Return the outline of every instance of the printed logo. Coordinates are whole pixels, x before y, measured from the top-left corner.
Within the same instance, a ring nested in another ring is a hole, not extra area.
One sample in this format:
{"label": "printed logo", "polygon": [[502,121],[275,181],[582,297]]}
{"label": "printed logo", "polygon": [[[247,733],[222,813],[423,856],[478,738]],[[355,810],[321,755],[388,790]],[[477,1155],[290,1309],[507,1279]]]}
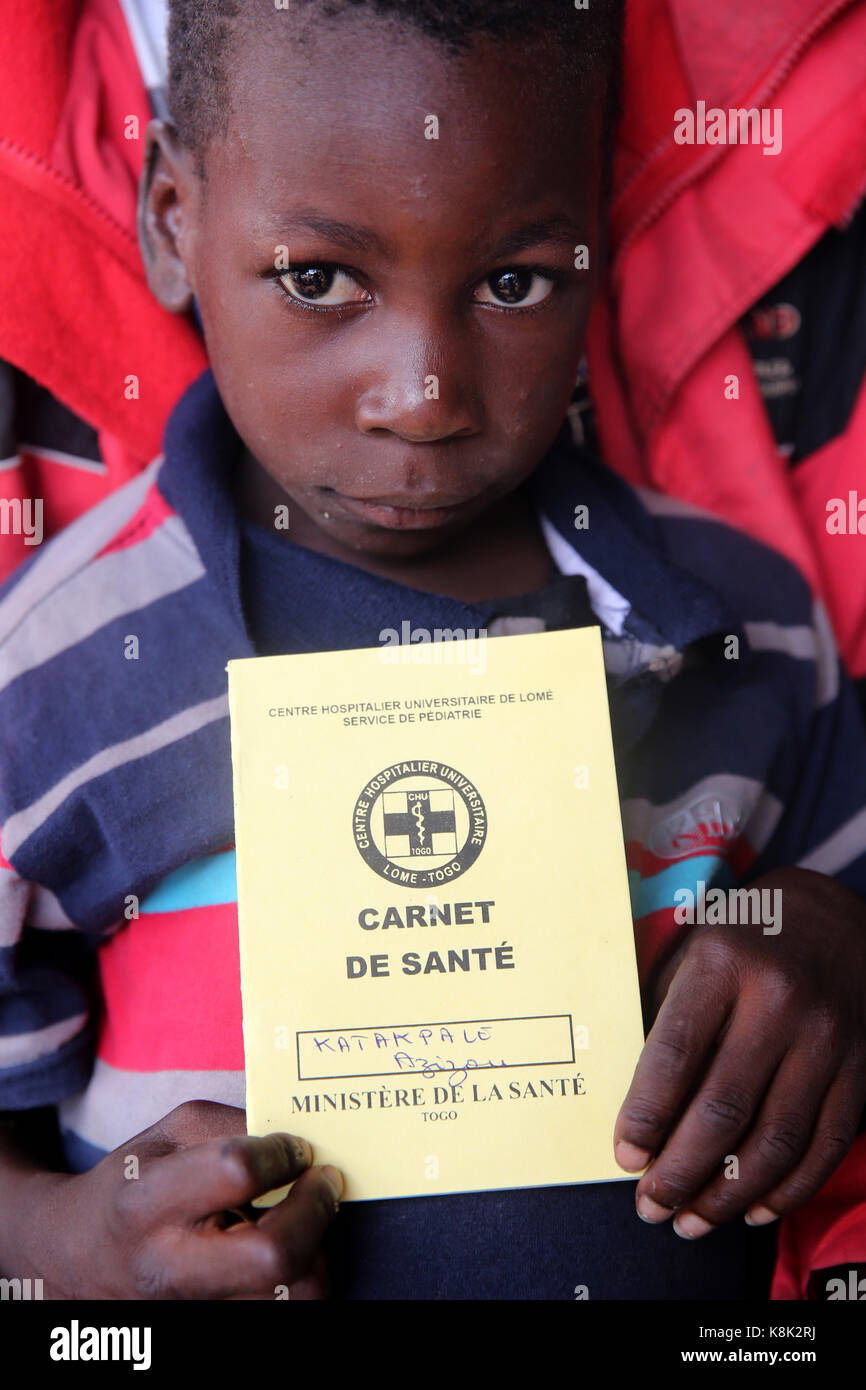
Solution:
{"label": "printed logo", "polygon": [[660,858],[677,859],[717,848],[735,839],[742,818],[739,808],[725,797],[706,796],[680,809],[653,827],[648,843],[651,852]]}
{"label": "printed logo", "polygon": [[484,845],[487,829],[486,809],[478,791],[464,775],[448,765],[432,761],[396,763],[375,775],[360,794],[353,813],[353,834],[357,848],[370,868],[386,880],[414,887],[429,887],[461,876],[476,861]]}
{"label": "printed logo", "polygon": [[759,340],[787,340],[797,333],[801,325],[801,315],[796,306],[783,302],[776,304],[752,309],[747,316],[747,330],[750,336]]}

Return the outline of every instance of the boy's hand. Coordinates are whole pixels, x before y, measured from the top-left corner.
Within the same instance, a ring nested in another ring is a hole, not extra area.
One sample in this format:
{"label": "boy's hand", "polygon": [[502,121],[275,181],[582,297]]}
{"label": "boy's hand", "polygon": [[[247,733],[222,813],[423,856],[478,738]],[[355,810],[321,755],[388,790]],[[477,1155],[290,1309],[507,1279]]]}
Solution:
{"label": "boy's hand", "polygon": [[852,1143],[866,1096],[866,906],[834,880],[807,870],[787,869],[770,873],[749,886],[782,890],[781,932],[765,935],[759,925],[696,928],[661,978],[655,998],[664,997],[616,1123],[614,1139],[618,1163],[629,1172],[650,1165],[636,1187],[637,1211],[649,1222],[663,1221],[676,1211],[674,1226],[680,1235],[694,1238],[741,1214],[752,1224],[765,1224],[799,1206],[827,1180]]}
{"label": "boy's hand", "polygon": [[[46,1297],[66,1299],[275,1299],[278,1286],[290,1286],[292,1298],[323,1297],[318,1252],[325,1231],[337,1209],[343,1180],[336,1169],[310,1168],[311,1151],[305,1142],[284,1134],[247,1138],[243,1110],[202,1101],[182,1105],[81,1175],[47,1175],[39,1226],[45,1235],[29,1255],[40,1265]],[[254,1197],[297,1179],[288,1197],[250,1222],[230,1223],[228,1212],[250,1202]]]}

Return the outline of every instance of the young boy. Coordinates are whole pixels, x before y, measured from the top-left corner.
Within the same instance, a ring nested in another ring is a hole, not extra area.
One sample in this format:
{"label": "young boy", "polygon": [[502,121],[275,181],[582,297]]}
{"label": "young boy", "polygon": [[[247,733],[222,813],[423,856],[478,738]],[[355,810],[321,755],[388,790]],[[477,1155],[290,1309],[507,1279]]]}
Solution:
{"label": "young boy", "polygon": [[[4,1146],[0,1268],[41,1277],[53,1297],[273,1297],[278,1284],[309,1297],[321,1289],[318,1251],[341,1184],[285,1136],[243,1140],[243,1089],[225,662],[238,656],[377,645],[385,627],[486,628],[489,634],[601,623],[649,1037],[611,1142],[637,1182],[463,1195],[347,1205],[333,1231],[332,1273],[345,1297],[563,1297],[765,1297],[773,1220],[803,1202],[830,1175],[853,1139],[863,1103],[866,951],[866,746],[826,625],[788,563],[716,522],[619,482],[572,444],[565,420],[602,255],[606,165],[617,92],[621,4],[596,0],[586,12],[560,0],[349,0],[173,3],[170,35],[170,122],[151,125],[139,225],[152,291],[176,313],[197,305],[212,367],[180,400],[167,429],[164,459],[71,527],[12,578],[0,597],[4,966],[2,1104],[11,1112],[59,1103],[64,1173],[34,1154],[26,1123]],[[739,883],[762,889],[771,920],[693,927],[682,894]],[[306,1168],[287,1201],[253,1222],[229,1223],[227,1212]],[[95,1047],[86,1022],[96,947],[100,1025]]]}

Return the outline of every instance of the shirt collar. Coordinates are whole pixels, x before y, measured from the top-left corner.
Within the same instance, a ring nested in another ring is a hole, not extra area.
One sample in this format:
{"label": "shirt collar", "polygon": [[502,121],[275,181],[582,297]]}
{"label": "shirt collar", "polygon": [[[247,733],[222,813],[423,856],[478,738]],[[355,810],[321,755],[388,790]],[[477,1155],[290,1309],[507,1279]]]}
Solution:
{"label": "shirt collar", "polygon": [[233,629],[233,647],[239,656],[255,655],[243,613],[239,583],[240,529],[231,489],[231,477],[241,452],[241,442],[220,397],[212,371],[209,367],[187,388],[170,415],[165,430],[163,451],[165,458],[158,477],[159,490],[182,519],[196,547],[209,578],[224,598]]}
{"label": "shirt collar", "polygon": [[[741,620],[723,596],[705,582],[667,558],[657,523],[628,484],[573,441],[567,422],[531,479],[531,488],[553,553],[562,569],[571,551],[571,572],[587,571],[589,594],[597,613],[604,606],[612,618],[606,624],[612,632],[681,651],[688,645],[718,632],[741,633]],[[575,530],[576,510],[580,506],[588,509],[579,519],[587,525]],[[594,591],[592,574],[602,582]]]}

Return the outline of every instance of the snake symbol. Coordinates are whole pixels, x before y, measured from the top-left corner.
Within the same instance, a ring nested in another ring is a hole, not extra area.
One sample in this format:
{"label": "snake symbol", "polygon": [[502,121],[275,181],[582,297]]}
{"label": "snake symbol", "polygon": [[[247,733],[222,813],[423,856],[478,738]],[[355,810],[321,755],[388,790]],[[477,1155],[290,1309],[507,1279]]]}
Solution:
{"label": "snake symbol", "polygon": [[424,828],[425,822],[422,804],[419,802],[415,802],[411,812],[412,816],[416,819],[418,832],[418,838],[419,844],[423,846],[425,832]]}

